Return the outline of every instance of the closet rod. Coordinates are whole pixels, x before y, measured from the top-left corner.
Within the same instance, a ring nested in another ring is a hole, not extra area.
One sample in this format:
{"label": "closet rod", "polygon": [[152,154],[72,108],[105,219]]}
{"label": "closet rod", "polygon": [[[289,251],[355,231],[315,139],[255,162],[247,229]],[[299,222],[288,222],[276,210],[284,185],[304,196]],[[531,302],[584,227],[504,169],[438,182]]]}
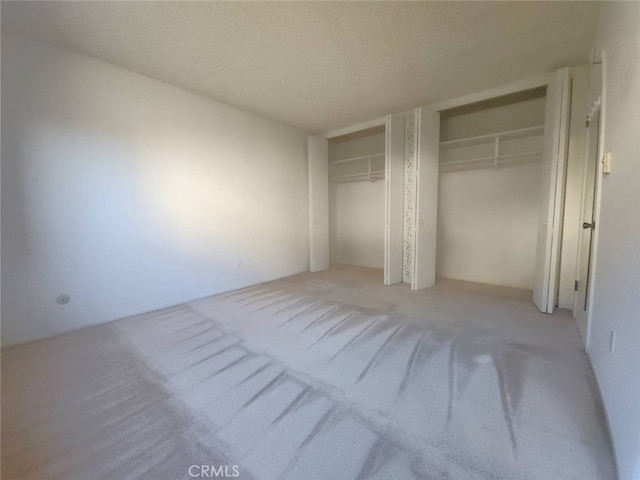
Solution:
{"label": "closet rod", "polygon": [[332,164],[337,164],[351,162],[355,161],[368,159],[386,155],[383,151],[383,153],[379,153],[371,155],[368,155],[350,158],[332,161],[328,163]]}
{"label": "closet rod", "polygon": [[540,126],[529,127],[521,129],[510,130],[506,131],[489,134],[445,141],[440,142],[440,146],[443,147],[459,145],[463,145],[469,143],[473,143],[487,141],[491,140],[497,137],[505,137],[503,138],[516,137],[522,135],[533,135],[537,133],[543,133],[544,129],[544,125],[538,125]]}
{"label": "closet rod", "polygon": [[544,152],[541,151],[534,151],[528,152],[509,154],[505,154],[496,156],[490,156],[467,159],[462,160],[441,162],[440,165],[459,165],[476,163],[489,161],[500,160],[516,159],[522,157],[528,157],[540,155]]}
{"label": "closet rod", "polygon": [[358,181],[380,180],[385,178],[385,171],[373,171],[369,172],[343,175],[331,177],[329,181],[335,182]]}

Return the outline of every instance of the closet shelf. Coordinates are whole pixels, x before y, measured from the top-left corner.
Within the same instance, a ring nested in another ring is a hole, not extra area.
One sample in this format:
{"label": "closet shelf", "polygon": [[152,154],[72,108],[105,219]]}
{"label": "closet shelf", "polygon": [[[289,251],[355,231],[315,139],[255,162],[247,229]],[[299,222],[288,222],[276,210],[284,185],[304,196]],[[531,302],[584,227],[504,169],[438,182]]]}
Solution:
{"label": "closet shelf", "polygon": [[442,162],[439,164],[440,171],[456,171],[465,169],[465,167],[474,168],[484,168],[497,167],[504,163],[513,162],[532,161],[541,159],[543,151],[533,151],[531,152],[526,152],[510,154],[506,154],[495,156],[479,157],[468,159],[454,161]]}
{"label": "closet shelf", "polygon": [[497,138],[502,139],[508,139],[519,138],[538,135],[544,133],[544,125],[538,125],[540,126],[529,127],[521,129],[512,130],[477,136],[440,142],[441,148],[468,146],[491,142]]}
{"label": "closet shelf", "polygon": [[385,171],[383,170],[381,171],[377,171],[349,174],[331,177],[330,180],[331,182],[340,183],[349,182],[368,181],[372,181],[381,180],[385,178]]}
{"label": "closet shelf", "polygon": [[329,180],[332,182],[347,182],[370,181],[380,180],[385,178],[385,169],[373,171],[373,163],[374,159],[385,156],[385,153],[379,153],[377,154],[367,155],[333,161],[329,162],[330,167],[341,164],[352,163],[358,162],[352,170],[362,170],[366,168],[366,171],[362,171],[355,173],[338,174],[340,167],[336,167],[338,170],[332,169],[335,175],[330,176]]}
{"label": "closet shelf", "polygon": [[337,160],[329,162],[332,165],[346,163],[368,160],[379,157],[384,157],[386,153],[382,152],[384,153],[380,153],[369,155],[361,156],[350,158]]}

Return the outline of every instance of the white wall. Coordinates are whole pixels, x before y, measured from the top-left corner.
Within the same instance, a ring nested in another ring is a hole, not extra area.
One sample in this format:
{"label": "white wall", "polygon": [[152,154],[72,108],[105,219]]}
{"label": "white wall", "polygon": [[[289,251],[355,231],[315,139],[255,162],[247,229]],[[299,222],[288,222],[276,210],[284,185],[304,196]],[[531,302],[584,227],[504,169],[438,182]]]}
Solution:
{"label": "white wall", "polygon": [[[337,263],[377,268],[384,268],[384,231],[385,189],[383,179],[373,182],[330,183],[330,253],[331,263]],[[385,152],[385,137],[384,132],[337,143],[329,142],[329,161]],[[384,168],[384,158],[376,160],[376,168]],[[344,170],[345,174],[351,170]]]}
{"label": "white wall", "polygon": [[437,277],[449,278],[532,290],[536,245],[536,235],[540,184],[540,163],[528,163],[523,165],[484,169],[440,173],[438,213]]}
{"label": "white wall", "polygon": [[441,141],[449,140],[493,133],[503,131],[519,129],[544,124],[545,100],[543,92],[541,96],[537,93],[535,98],[529,98],[522,93],[523,100],[515,103],[496,103],[496,106],[492,106],[492,100],[481,103],[485,107],[479,110],[475,107],[467,106],[454,109],[455,114],[443,112],[441,119]]}
{"label": "white wall", "polygon": [[[597,48],[605,50],[606,60],[604,71],[606,85],[604,113],[605,129],[604,150],[613,153],[612,173],[603,178],[599,225],[597,229],[598,241],[593,304],[592,330],[589,352],[602,393],[613,437],[621,480],[640,480],[640,153],[638,137],[640,130],[640,2],[606,2],[601,5],[601,15],[598,23]],[[616,333],[615,353],[609,353],[609,341],[611,330]]]}
{"label": "white wall", "polygon": [[333,233],[333,242],[331,242],[331,262],[336,263],[377,268],[384,268],[384,180],[373,182],[358,182],[331,184],[330,191],[330,226]]}
{"label": "white wall", "polygon": [[[439,172],[439,184],[436,271],[438,277],[485,283],[527,289],[532,289],[535,261],[540,183],[540,161],[534,161],[489,168]],[[544,124],[544,97],[450,117],[443,115],[441,141],[449,140]],[[451,149],[440,149],[441,165],[445,162],[493,155],[493,143]],[[541,151],[542,135],[504,141],[500,153]]]}
{"label": "white wall", "polygon": [[585,122],[587,114],[587,84],[588,66],[569,68],[572,81],[572,90],[569,138],[565,191],[565,197],[560,265],[560,274],[558,286],[558,306],[562,308],[573,309],[575,292],[574,283],[577,277],[577,255],[582,223],[582,208],[581,204],[586,160],[585,156],[586,138]]}
{"label": "white wall", "polygon": [[[79,55],[13,36],[2,36],[2,289],[2,341],[4,345],[28,341],[76,328],[158,308],[308,270],[307,136],[299,131],[83,55]],[[57,294],[69,293],[72,302],[64,306],[54,303]]]}

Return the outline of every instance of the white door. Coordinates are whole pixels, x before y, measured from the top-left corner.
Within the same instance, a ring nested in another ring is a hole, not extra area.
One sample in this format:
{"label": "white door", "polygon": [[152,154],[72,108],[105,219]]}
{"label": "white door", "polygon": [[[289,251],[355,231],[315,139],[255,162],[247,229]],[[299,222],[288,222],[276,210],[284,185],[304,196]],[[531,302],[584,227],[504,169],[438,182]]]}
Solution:
{"label": "white door", "polygon": [[573,314],[586,347],[588,349],[589,337],[589,324],[590,294],[592,290],[595,242],[595,238],[598,226],[596,222],[596,201],[599,182],[601,178],[600,169],[602,154],[601,141],[601,107],[602,85],[602,65],[591,65],[589,81],[589,111],[587,127],[585,157],[585,173],[583,187],[579,245]]}
{"label": "white door", "polygon": [[310,272],[316,272],[329,269],[329,209],[328,166],[328,141],[322,138],[309,136],[308,141],[309,198],[309,221],[310,227],[309,231],[310,245]]}
{"label": "white door", "polygon": [[547,87],[545,118],[545,129],[541,171],[541,191],[533,297],[533,301],[540,311],[546,313],[553,313],[556,303],[557,283],[560,254],[560,236],[562,228],[562,216],[565,178],[570,91],[569,68],[563,68],[556,72]]}
{"label": "white door", "polygon": [[440,116],[438,111],[423,107],[417,110],[417,128],[418,136],[416,162],[416,207],[415,244],[414,248],[412,289],[416,290],[435,286],[436,260],[436,242],[438,183],[439,151]]}
{"label": "white door", "polygon": [[389,285],[402,282],[403,278],[403,219],[404,173],[405,114],[388,115],[386,122],[386,139],[385,196],[386,203],[385,214],[385,248],[384,271],[385,285]]}
{"label": "white door", "polygon": [[595,223],[595,206],[596,184],[600,166],[599,151],[600,110],[598,107],[589,117],[587,137],[586,165],[581,222],[582,232],[580,238],[575,304],[573,314],[586,346],[588,337],[587,318],[589,295],[592,286],[590,276],[591,271],[594,234],[597,227]]}

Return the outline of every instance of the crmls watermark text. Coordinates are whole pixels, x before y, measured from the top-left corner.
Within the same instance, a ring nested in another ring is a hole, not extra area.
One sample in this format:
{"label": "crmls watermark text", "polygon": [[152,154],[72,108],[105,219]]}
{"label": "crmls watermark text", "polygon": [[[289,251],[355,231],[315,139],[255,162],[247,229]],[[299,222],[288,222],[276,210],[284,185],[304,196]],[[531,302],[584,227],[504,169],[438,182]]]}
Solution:
{"label": "crmls watermark text", "polygon": [[188,470],[189,476],[193,478],[234,478],[239,476],[239,465],[191,465]]}

